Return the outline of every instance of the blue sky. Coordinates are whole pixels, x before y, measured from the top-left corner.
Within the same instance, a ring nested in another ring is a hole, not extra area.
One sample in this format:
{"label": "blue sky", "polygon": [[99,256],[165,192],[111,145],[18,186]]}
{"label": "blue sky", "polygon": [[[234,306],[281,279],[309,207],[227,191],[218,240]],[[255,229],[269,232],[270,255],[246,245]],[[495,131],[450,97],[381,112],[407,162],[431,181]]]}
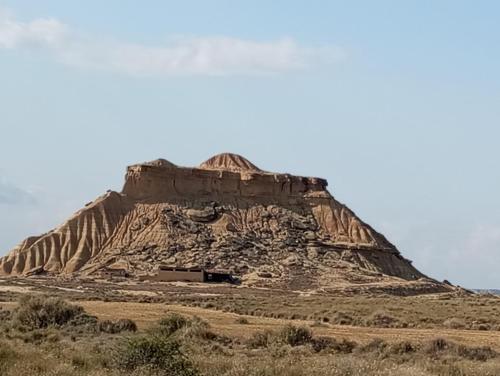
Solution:
{"label": "blue sky", "polygon": [[241,153],[263,169],[327,177],[331,193],[392,241],[416,266],[431,276],[470,287],[500,287],[500,168],[500,69],[500,4],[495,1],[307,1],[147,1],[84,1],[0,1],[0,255],[29,235],[49,230],[107,189],[120,190],[126,164],[163,157],[181,165],[196,165],[216,153],[226,151]]}

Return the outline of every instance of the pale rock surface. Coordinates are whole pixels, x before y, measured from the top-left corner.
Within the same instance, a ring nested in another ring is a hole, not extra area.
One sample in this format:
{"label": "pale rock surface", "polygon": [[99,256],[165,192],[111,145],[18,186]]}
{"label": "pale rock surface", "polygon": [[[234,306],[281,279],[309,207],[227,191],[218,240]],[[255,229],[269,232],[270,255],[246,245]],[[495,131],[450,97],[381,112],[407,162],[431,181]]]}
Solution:
{"label": "pale rock surface", "polygon": [[430,285],[440,290],[441,285],[429,280],[411,265],[387,239],[357,217],[349,208],[335,200],[327,190],[327,182],[323,179],[265,172],[241,156],[227,153],[214,156],[196,168],[179,167],[163,159],[128,167],[124,186],[121,193],[110,191],[82,209],[61,226],[43,235],[26,239],[6,256],[0,259],[0,273],[6,275],[25,275],[34,270],[55,274],[94,274],[104,267],[125,266],[132,275],[153,271],[160,264],[183,266],[199,266],[230,271],[241,276],[245,284],[299,289],[325,289],[344,284],[366,284],[426,280]]}

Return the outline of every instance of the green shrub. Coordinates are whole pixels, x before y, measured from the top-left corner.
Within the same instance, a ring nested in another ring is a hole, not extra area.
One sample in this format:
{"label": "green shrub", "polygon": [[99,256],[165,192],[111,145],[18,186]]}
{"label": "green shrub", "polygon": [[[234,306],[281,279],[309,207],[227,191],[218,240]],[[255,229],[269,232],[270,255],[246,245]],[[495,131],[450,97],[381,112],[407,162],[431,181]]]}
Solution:
{"label": "green shrub", "polygon": [[84,311],[82,307],[70,304],[59,298],[31,295],[27,295],[20,298],[18,306],[13,313],[13,320],[15,324],[24,326],[30,329],[39,329],[46,328],[50,326],[60,327],[70,323],[74,320],[90,318]]}
{"label": "green shrub", "polygon": [[117,367],[127,372],[133,371],[139,369],[146,369],[154,371],[156,374],[168,376],[193,376],[199,374],[187,357],[181,352],[179,343],[173,340],[163,336],[156,336],[152,335],[132,338],[126,341],[125,344],[118,348],[115,357],[115,362]]}

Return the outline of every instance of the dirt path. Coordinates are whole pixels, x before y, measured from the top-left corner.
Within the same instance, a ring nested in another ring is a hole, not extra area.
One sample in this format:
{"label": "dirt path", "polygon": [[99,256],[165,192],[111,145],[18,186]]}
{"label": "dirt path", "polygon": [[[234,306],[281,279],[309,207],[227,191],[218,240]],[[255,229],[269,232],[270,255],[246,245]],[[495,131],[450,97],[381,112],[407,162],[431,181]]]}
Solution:
{"label": "dirt path", "polygon": [[[82,305],[88,312],[97,316],[102,319],[108,319],[129,318],[137,322],[140,328],[147,328],[170,311],[185,315],[198,316],[208,321],[217,332],[236,337],[248,337],[254,332],[266,329],[275,329],[288,323],[311,325],[311,321],[287,320],[246,316],[195,307],[189,307],[177,305],[153,304],[149,303],[105,302],[95,301],[83,302],[79,301],[78,304]],[[324,327],[313,327],[314,334],[354,340],[363,343],[367,342],[374,338],[380,338],[390,342],[407,341],[420,342],[440,337],[472,346],[490,346],[500,352],[500,332],[494,331],[483,331],[435,329],[408,329],[374,328],[329,325]],[[239,324],[235,322],[238,317],[248,318],[249,324]]]}

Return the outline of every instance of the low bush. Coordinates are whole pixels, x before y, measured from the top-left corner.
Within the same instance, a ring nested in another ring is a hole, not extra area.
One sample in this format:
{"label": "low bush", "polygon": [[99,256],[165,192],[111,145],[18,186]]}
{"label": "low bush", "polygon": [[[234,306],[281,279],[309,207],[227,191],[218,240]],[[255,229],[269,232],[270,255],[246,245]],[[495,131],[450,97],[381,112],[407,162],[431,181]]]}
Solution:
{"label": "low bush", "polygon": [[291,325],[287,325],[280,330],[277,334],[276,339],[284,344],[289,345],[293,347],[307,344],[312,342],[312,337],[313,339],[312,333],[310,329],[305,327],[298,327]]}
{"label": "low bush", "polygon": [[313,351],[317,352],[326,351],[324,352],[342,353],[347,354],[352,352],[357,347],[357,343],[343,339],[340,341],[330,337],[316,337],[311,340],[311,346]]}
{"label": "low bush", "polygon": [[292,347],[310,344],[313,342],[313,336],[311,330],[305,327],[297,327],[292,325],[288,325],[277,331],[271,331],[255,332],[247,342],[247,346],[251,348],[269,347],[271,345],[288,345]]}
{"label": "low bush", "polygon": [[171,313],[159,321],[157,328],[154,329],[155,332],[164,336],[169,336],[171,335],[180,329],[188,325],[188,321],[185,317],[175,313]]}
{"label": "low bush", "polygon": [[18,307],[14,310],[12,318],[15,324],[26,327],[30,329],[40,329],[50,327],[48,326],[60,327],[70,323],[71,321],[89,317],[80,306],[70,304],[59,298],[48,297],[36,295],[27,295],[22,297],[19,301]]}
{"label": "low bush", "polygon": [[118,348],[115,355],[115,363],[117,367],[126,372],[141,370],[145,370],[154,371],[156,375],[175,376],[193,376],[198,374],[192,363],[188,359],[181,351],[179,343],[167,337],[151,335],[146,336],[131,338]]}
{"label": "low bush", "polygon": [[105,320],[98,323],[99,332],[100,331],[105,333],[114,334],[120,333],[125,331],[132,332],[137,332],[137,326],[133,320],[127,319],[120,319],[116,321]]}

